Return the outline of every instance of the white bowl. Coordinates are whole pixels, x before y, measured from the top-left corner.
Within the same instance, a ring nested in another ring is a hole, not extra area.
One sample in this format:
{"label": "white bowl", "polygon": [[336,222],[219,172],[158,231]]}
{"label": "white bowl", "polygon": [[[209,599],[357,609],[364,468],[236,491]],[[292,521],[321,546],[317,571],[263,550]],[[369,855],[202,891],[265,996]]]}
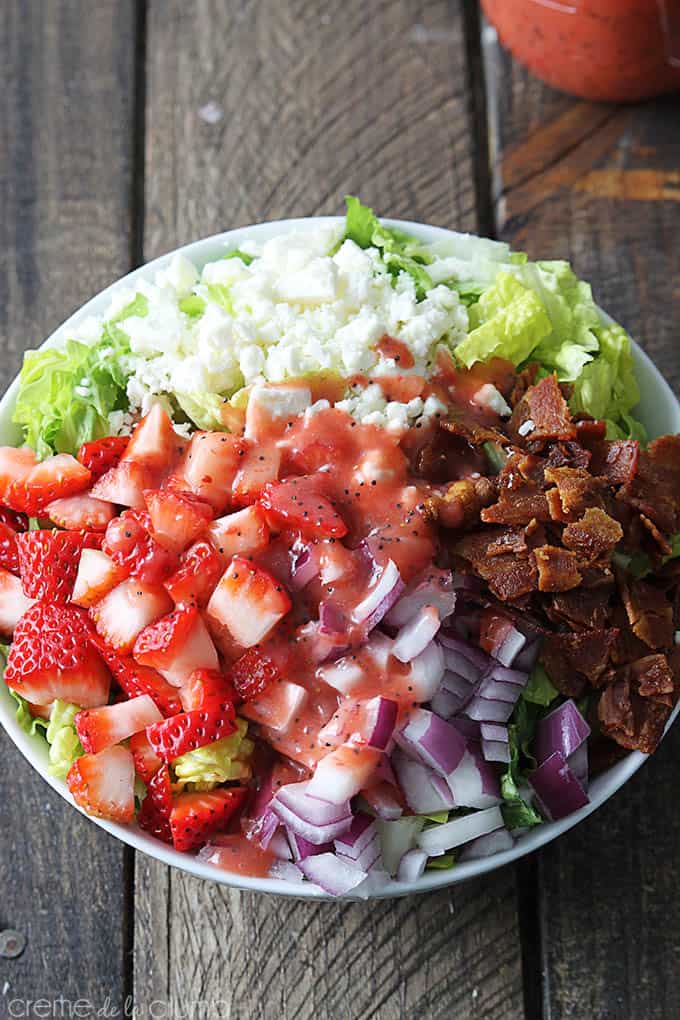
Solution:
{"label": "white bowl", "polygon": [[[590,803],[585,807],[559,822],[545,823],[522,836],[512,849],[489,857],[460,864],[450,870],[427,872],[415,882],[393,882],[376,896],[383,898],[442,888],[483,874],[520,858],[554,839],[587,817],[618,790],[642,765],[648,756],[636,751],[593,780],[590,786]],[[307,884],[295,885],[278,880],[234,875],[202,862],[187,854],[178,852],[134,827],[97,819],[91,821],[134,848],[195,876],[243,889],[304,898],[322,898],[319,891]],[[635,344],[634,356],[641,397],[638,413],[652,435],[680,431],[680,405],[669,386],[647,355]],[[238,247],[247,237],[263,241],[278,234],[295,230],[307,230],[337,222],[337,216],[269,222],[222,233],[177,249],[200,266],[220,256],[228,248]],[[48,774],[47,746],[40,736],[30,737],[20,728],[15,719],[15,704],[4,684],[0,682],[0,721],[15,744],[40,775],[67,801],[76,807],[65,783]],[[144,279],[152,280],[156,272],[167,264],[175,252],[171,252],[132,272],[97,295],[63,324],[45,343],[51,345],[65,337],[84,316],[104,314],[116,290]],[[15,379],[0,403],[0,444],[20,442],[20,434],[11,421],[18,385]],[[427,242],[445,239],[453,233],[445,229],[404,221],[390,221]],[[669,725],[679,713],[680,704],[675,707]]]}

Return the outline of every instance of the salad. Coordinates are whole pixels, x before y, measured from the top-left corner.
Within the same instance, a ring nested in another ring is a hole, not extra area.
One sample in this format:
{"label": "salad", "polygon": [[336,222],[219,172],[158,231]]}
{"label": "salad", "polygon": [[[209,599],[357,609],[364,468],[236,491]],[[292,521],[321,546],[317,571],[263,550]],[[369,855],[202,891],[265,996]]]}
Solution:
{"label": "salad", "polygon": [[150,283],[119,293],[102,320],[85,320],[63,345],[26,354],[13,419],[23,429],[24,445],[0,448],[0,621],[4,674],[21,725],[47,741],[51,773],[65,781],[75,802],[90,815],[139,826],[154,837],[227,871],[312,884],[333,895],[368,895],[386,884],[508,849],[527,830],[587,805],[589,779],[631,749],[654,751],[680,692],[680,436],[648,440],[633,413],[639,397],[627,333],[602,322],[589,289],[564,262],[532,262],[498,242],[462,235],[429,246],[380,221],[356,199],[348,198],[345,224],[244,245],[199,269],[180,254]]}

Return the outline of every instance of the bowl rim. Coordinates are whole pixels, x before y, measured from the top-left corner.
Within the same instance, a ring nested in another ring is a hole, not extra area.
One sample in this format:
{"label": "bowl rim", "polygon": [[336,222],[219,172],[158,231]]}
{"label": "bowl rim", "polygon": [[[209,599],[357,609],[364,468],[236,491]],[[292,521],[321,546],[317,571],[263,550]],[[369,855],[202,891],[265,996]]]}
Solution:
{"label": "bowl rim", "polygon": [[[629,752],[625,757],[595,779],[591,785],[592,798],[585,807],[558,822],[545,822],[519,838],[511,849],[487,857],[460,863],[450,870],[427,872],[414,882],[391,881],[386,887],[366,896],[331,897],[310,883],[295,884],[277,879],[249,877],[227,872],[167,846],[134,826],[125,825],[90,816],[73,801],[65,782],[47,773],[47,746],[41,736],[25,734],[15,719],[16,705],[3,682],[0,686],[0,723],[23,756],[50,786],[68,803],[92,822],[134,849],[196,877],[246,891],[256,891],[307,900],[358,900],[392,898],[441,889],[488,873],[517,860],[547,844],[585,819],[621,788],[649,757],[638,751]],[[343,223],[343,216],[322,216],[266,221],[221,232],[175,248],[126,274],[96,294],[69,316],[40,346],[52,346],[61,342],[76,325],[90,315],[103,313],[115,293],[142,279],[153,280],[157,271],[165,267],[175,255],[181,254],[201,265],[248,239],[260,240],[295,231],[306,232]],[[644,394],[661,406],[659,426],[667,431],[680,431],[680,402],[651,358],[633,341],[635,372]],[[6,444],[21,441],[18,431],[10,422],[18,388],[18,375],[9,386],[0,401],[0,440]],[[407,230],[427,243],[462,235],[456,231],[414,221],[381,218],[382,222]],[[667,724],[666,732],[680,711],[678,702]],[[602,310],[602,319],[610,325],[615,321]]]}

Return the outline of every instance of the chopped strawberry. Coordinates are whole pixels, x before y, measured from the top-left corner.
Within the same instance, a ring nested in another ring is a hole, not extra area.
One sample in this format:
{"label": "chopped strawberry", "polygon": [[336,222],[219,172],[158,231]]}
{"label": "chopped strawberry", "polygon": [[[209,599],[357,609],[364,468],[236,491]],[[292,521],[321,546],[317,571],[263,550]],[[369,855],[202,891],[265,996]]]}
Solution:
{"label": "chopped strawberry", "polygon": [[289,528],[295,528],[312,537],[331,538],[340,538],[347,534],[347,526],[330,501],[318,492],[318,482],[311,476],[291,477],[283,482],[268,485],[265,489],[260,501],[276,521],[281,522]]}
{"label": "chopped strawberry", "polygon": [[169,472],[184,450],[184,442],[174,429],[170,418],[160,404],[155,404],[149,412],[137,425],[120,461],[136,463],[153,470],[158,476],[157,485]]}
{"label": "chopped strawberry", "polygon": [[24,513],[15,511],[5,507],[0,506],[0,523],[8,527],[14,532],[19,533],[28,530],[29,526],[29,521],[28,516]]}
{"label": "chopped strawberry", "polygon": [[278,682],[270,685],[260,694],[253,697],[241,707],[241,714],[247,719],[251,721],[278,731],[285,731],[299,712],[308,696],[307,690],[301,685],[282,679]]}
{"label": "chopped strawberry", "polygon": [[168,766],[161,765],[147,782],[147,791],[138,815],[138,825],[145,831],[166,843],[172,843],[172,838],[169,820],[173,803],[172,790]]}
{"label": "chopped strawberry", "polygon": [[177,609],[148,626],[138,635],[132,652],[137,662],[157,669],[169,683],[179,687],[186,682],[196,669],[218,669],[218,660],[216,650],[200,613],[193,605]]}
{"label": "chopped strawberry", "polygon": [[86,530],[101,532],[105,530],[108,524],[116,514],[116,509],[112,503],[94,498],[85,492],[72,496],[56,500],[46,506],[45,513],[49,519],[62,528],[73,531]]}
{"label": "chopped strawberry", "polygon": [[24,508],[16,506],[10,498],[10,492],[23,483],[37,463],[34,451],[28,448],[17,448],[5,446],[0,446],[0,504],[4,504],[2,512],[7,513],[6,507],[11,507],[12,510],[21,512]]}
{"label": "chopped strawberry", "polygon": [[110,469],[95,482],[90,493],[92,497],[119,505],[134,508],[140,508],[145,506],[143,492],[147,489],[151,488],[156,484],[158,472],[140,463],[123,461]]}
{"label": "chopped strawberry", "polygon": [[87,754],[77,759],[71,767],[67,777],[67,784],[76,803],[90,815],[128,824],[134,820],[134,761],[131,753],[127,748],[120,746],[113,746],[95,754]]}
{"label": "chopped strawberry", "polygon": [[210,835],[225,828],[231,818],[244,802],[247,792],[242,786],[230,788],[220,788],[204,793],[183,793],[175,798],[170,816],[170,825],[174,848],[180,851],[191,850],[205,843]]}
{"label": "chopped strawberry", "polygon": [[127,576],[127,571],[113,562],[102,550],[84,548],[81,553],[71,599],[74,602],[84,608],[89,608],[101,599]]}
{"label": "chopped strawberry", "polygon": [[232,490],[234,502],[239,505],[249,504],[258,498],[267,484],[277,482],[281,463],[281,455],[276,443],[269,443],[248,444],[233,483]]}
{"label": "chopped strawberry", "polygon": [[177,492],[170,489],[145,491],[144,495],[150,518],[152,534],[162,546],[174,553],[180,553],[203,532],[213,517],[212,507],[207,503],[198,499],[194,494]]}
{"label": "chopped strawberry", "polygon": [[108,646],[100,634],[93,633],[90,638],[109,668],[119,686],[129,699],[145,694],[149,695],[165,717],[179,713],[183,709],[177,689],[171,685],[155,670],[150,667],[140,665],[130,656],[122,656]]}
{"label": "chopped strawberry", "polygon": [[165,589],[157,585],[152,585],[135,578],[127,578],[115,587],[102,599],[91,608],[90,612],[97,631],[114,650],[125,652],[130,651],[138,635],[145,627],[172,609],[172,602]]}
{"label": "chopped strawberry", "polygon": [[164,581],[164,586],[171,596],[176,605],[194,604],[202,607],[206,605],[223,571],[223,562],[211,544],[205,540],[198,540],[182,554],[177,570]]}
{"label": "chopped strawberry", "polygon": [[229,678],[233,685],[239,698],[243,701],[248,701],[262,694],[270,685],[281,682],[283,678],[278,667],[270,657],[258,647],[251,647],[230,667]]}
{"label": "chopped strawberry", "polygon": [[221,671],[209,669],[198,669],[193,672],[186,683],[178,690],[183,709],[188,712],[204,708],[208,702],[217,699],[235,701],[236,694],[233,684]]}
{"label": "chopped strawberry", "polygon": [[151,779],[163,764],[156,754],[148,739],[145,730],[135,734],[130,738],[129,745],[134,760],[136,772],[147,785]]}
{"label": "chopped strawberry", "polygon": [[51,530],[34,530],[17,535],[17,547],[21,580],[24,592],[30,598],[44,599],[53,602],[67,602],[72,594],[77,573],[80,556],[88,541],[86,533]]}
{"label": "chopped strawberry", "polygon": [[109,436],[104,438],[85,443],[80,448],[77,455],[78,461],[90,470],[93,480],[97,479],[118,464],[129,442],[129,436]]}
{"label": "chopped strawberry", "polygon": [[233,703],[229,700],[214,700],[207,703],[204,708],[182,713],[150,725],[146,730],[148,738],[157,755],[168,764],[184,754],[228,736],[235,731],[235,715]]}
{"label": "chopped strawberry", "polygon": [[17,544],[16,540],[17,536],[16,531],[0,520],[0,567],[13,573],[19,573],[19,564]]}
{"label": "chopped strawberry", "polygon": [[57,499],[69,497],[88,488],[91,481],[90,472],[71,455],[63,453],[48,458],[35,466],[25,475],[20,475],[11,487],[4,501],[13,509],[21,511],[33,516],[41,514],[47,505]]}
{"label": "chopped strawberry", "polygon": [[207,614],[213,626],[226,629],[234,641],[245,648],[249,648],[263,639],[291,608],[291,601],[282,584],[270,574],[251,561],[239,556],[235,556],[221,578],[208,604]]}
{"label": "chopped strawberry", "polygon": [[160,583],[177,568],[177,557],[165,548],[150,535],[151,523],[149,515],[146,511],[138,509],[125,510],[119,517],[113,519],[107,527],[102,548],[105,553],[117,564],[139,579],[151,584]]}
{"label": "chopped strawberry", "polygon": [[18,621],[8,655],[5,677],[6,684],[34,704],[48,704],[57,698],[85,708],[97,707],[107,703],[110,683],[110,673],[88,638],[91,628],[87,613],[72,604],[58,605],[46,602],[36,602]]}
{"label": "chopped strawberry", "polygon": [[23,614],[34,604],[34,600],[26,597],[19,578],[5,569],[0,569],[0,634],[4,637],[10,637]]}
{"label": "chopped strawberry", "polygon": [[144,694],[121,702],[79,712],[75,717],[75,727],[83,749],[89,753],[96,753],[123,741],[153,724],[162,720],[161,713],[149,695]]}
{"label": "chopped strawberry", "polygon": [[210,503],[216,512],[224,512],[231,502],[231,489],[242,458],[245,454],[246,444],[240,437],[218,432],[198,432],[193,435],[187,449],[175,470],[166,483],[167,487],[180,491],[190,491],[200,498]]}
{"label": "chopped strawberry", "polygon": [[208,537],[225,562],[235,555],[255,555],[260,552],[267,546],[270,534],[263,509],[257,503],[246,508],[213,521],[208,528]]}

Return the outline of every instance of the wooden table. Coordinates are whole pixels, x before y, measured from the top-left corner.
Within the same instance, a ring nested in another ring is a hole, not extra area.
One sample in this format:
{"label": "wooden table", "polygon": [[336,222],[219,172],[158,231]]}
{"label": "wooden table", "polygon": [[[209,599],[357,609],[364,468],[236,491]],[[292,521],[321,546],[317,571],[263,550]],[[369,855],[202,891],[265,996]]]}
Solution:
{"label": "wooden table", "polygon": [[[382,213],[503,237],[537,257],[570,257],[607,308],[637,336],[677,388],[680,383],[680,103],[676,97],[632,108],[581,104],[544,88],[501,53],[487,35],[482,49],[476,5],[449,0],[350,0],[334,5],[317,0],[5,0],[1,42],[0,297],[3,384],[14,376],[25,348],[35,346],[90,295],[132,267],[193,238],[268,218],[341,212],[344,193],[356,193]],[[678,772],[679,726],[649,765],[592,819],[524,863],[443,893],[376,904],[310,904],[246,895],[199,881],[131,852],[72,810],[43,783],[3,735],[0,777],[0,929],[16,928],[28,941],[18,959],[0,959],[0,1016],[113,1016],[129,996],[138,1017],[327,1020],[366,1018],[665,1020],[680,1016],[680,937]]]}

